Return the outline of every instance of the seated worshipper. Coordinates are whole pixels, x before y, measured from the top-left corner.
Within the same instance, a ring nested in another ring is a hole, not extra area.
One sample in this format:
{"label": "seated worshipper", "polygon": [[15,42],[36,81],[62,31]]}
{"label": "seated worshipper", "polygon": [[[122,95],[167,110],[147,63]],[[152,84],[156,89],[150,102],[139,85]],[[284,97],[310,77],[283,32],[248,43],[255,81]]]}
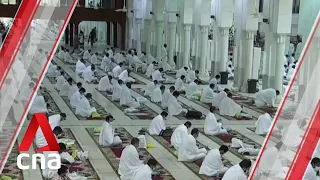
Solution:
{"label": "seated worshipper", "polygon": [[276,178],[285,179],[287,173],[289,169],[288,167],[284,167],[280,158],[281,156],[281,152],[285,152],[287,149],[286,144],[285,146],[282,142],[278,142],[275,146],[267,148],[265,150],[262,154],[260,160],[260,161],[257,167],[256,174],[264,174],[271,178],[272,177]]}
{"label": "seated worshipper", "polygon": [[319,171],[320,167],[320,159],[316,157],[311,160],[311,161],[308,165],[305,173],[302,180],[316,180],[318,179],[317,175]]}
{"label": "seated worshipper", "polygon": [[125,58],[123,53],[117,53],[114,57],[115,61],[117,64],[125,62]]}
{"label": "seated worshipper", "polygon": [[207,115],[205,119],[204,130],[205,134],[210,135],[215,135],[228,134],[227,130],[222,127],[222,123],[219,123],[216,118],[214,114],[215,109],[216,110],[214,106],[212,106],[210,107],[210,111]]}
{"label": "seated worshipper", "polygon": [[122,85],[122,89],[120,95],[120,105],[122,106],[126,106],[133,109],[136,109],[140,107],[140,103],[135,100],[131,95],[131,83],[126,83],[126,85]]}
{"label": "seated worshipper", "polygon": [[91,56],[90,52],[91,54],[91,50],[86,50],[85,52],[84,50],[83,57],[84,60],[89,60]]}
{"label": "seated worshipper", "polygon": [[121,79],[124,83],[131,82],[129,83],[134,82],[135,82],[135,79],[131,78],[130,76],[131,70],[129,69],[122,71],[118,78]]}
{"label": "seated worshipper", "polygon": [[152,75],[155,70],[154,67],[156,64],[156,63],[154,60],[147,68],[145,75],[149,78],[152,78]]}
{"label": "seated worshipper", "polygon": [[283,143],[287,146],[289,147],[296,148],[298,147],[302,140],[303,133],[303,129],[306,125],[307,123],[305,119],[301,119],[297,121],[292,123],[290,126],[284,129],[282,135],[283,133],[282,139]]}
{"label": "seated worshipper", "polygon": [[151,95],[151,101],[155,103],[161,103],[162,101],[162,97],[165,90],[165,86],[163,85],[162,84],[159,88],[159,86],[154,89]]}
{"label": "seated worshipper", "polygon": [[146,72],[147,66],[147,65],[140,60],[137,55],[137,52],[135,52],[133,57],[132,60],[134,64],[135,69],[138,70],[136,69],[141,68],[142,73],[143,72]]}
{"label": "seated worshipper", "polygon": [[212,106],[214,106],[218,108],[220,108],[221,101],[226,97],[227,97],[227,93],[229,93],[229,89],[224,89],[224,90],[218,93],[214,98],[212,102]]}
{"label": "seated worshipper", "polygon": [[173,96],[172,92],[173,93],[175,91],[175,87],[173,86],[169,86],[171,87],[166,90],[165,91],[162,96],[161,106],[164,110],[165,109],[168,107],[168,103],[170,96]]}
{"label": "seated worshipper", "polygon": [[98,90],[100,91],[104,91],[111,92],[113,91],[113,85],[111,84],[112,78],[112,76],[108,75],[104,76],[104,77],[100,79],[98,86]]}
{"label": "seated worshipper", "polygon": [[180,78],[182,75],[186,77],[187,77],[188,73],[187,74],[188,68],[189,67],[184,67],[180,69],[179,69],[176,74],[176,78]]}
{"label": "seated worshipper", "polygon": [[98,62],[97,58],[98,54],[97,52],[90,57],[90,62],[93,64],[97,64]]}
{"label": "seated worshipper", "polygon": [[70,88],[68,95],[68,99],[70,100],[72,95],[76,92],[81,88],[82,88],[82,83],[80,82],[76,83],[78,84],[73,84]]}
{"label": "seated worshipper", "polygon": [[159,69],[154,71],[152,74],[152,79],[153,81],[156,80],[159,82],[165,82],[166,80],[163,76],[162,72],[163,74],[163,68],[159,68]]}
{"label": "seated worshipper", "polygon": [[70,99],[70,103],[72,107],[72,108],[76,108],[79,104],[81,99],[84,95],[86,91],[84,88],[81,88],[73,94]]}
{"label": "seated worshipper", "polygon": [[61,158],[61,162],[64,164],[71,164],[75,162],[75,160],[69,153],[65,144],[63,143],[59,143],[60,151],[59,153]]}
{"label": "seated worshipper", "polygon": [[193,128],[191,132],[192,133],[186,136],[179,147],[178,152],[178,161],[185,161],[192,162],[196,161],[200,159],[204,159],[207,153],[207,150],[204,148],[199,149],[197,145],[196,140],[197,139],[199,135],[199,131],[197,128]]}
{"label": "seated worshipper", "polygon": [[84,63],[85,63],[84,59],[81,59],[77,61],[76,65],[76,69],[75,73],[76,71],[76,76],[78,79],[82,77],[84,70],[85,72],[86,67]]}
{"label": "seated worshipper", "polygon": [[[60,165],[62,166],[57,170],[57,173],[54,173],[53,178],[52,176],[51,180],[62,180],[69,179],[68,175],[69,171],[68,167],[64,165]],[[49,176],[48,178],[50,178]]]}
{"label": "seated worshipper", "polygon": [[186,78],[186,82],[189,83],[193,82],[199,78],[197,77],[199,73],[199,72],[197,69],[196,71],[190,70],[187,75]]}
{"label": "seated worshipper", "polygon": [[280,93],[279,91],[271,88],[267,88],[269,89],[260,90],[260,91],[256,93],[256,96],[253,103],[255,103],[253,104],[259,108],[266,106],[273,107],[274,107],[276,98]]}
{"label": "seated worshipper", "polygon": [[110,56],[110,58],[114,58],[114,49],[111,47],[107,52]]}
{"label": "seated worshipper", "polygon": [[59,93],[60,96],[68,96],[69,94],[70,89],[73,81],[72,78],[68,78],[68,79],[61,87]]}
{"label": "seated worshipper", "polygon": [[160,115],[156,116],[151,122],[149,128],[149,134],[152,135],[167,136],[171,136],[172,134],[172,129],[170,129],[166,130],[166,126],[164,120],[168,115],[169,114],[165,111],[162,111]]}
{"label": "seated worshipper", "polygon": [[200,81],[196,79],[197,80],[193,80],[195,81],[190,83],[189,84],[187,88],[186,95],[188,99],[193,100],[200,100],[201,95],[201,91],[199,89],[198,91],[198,86],[200,82]]}
{"label": "seated worshipper", "polygon": [[222,99],[219,109],[219,113],[222,115],[227,115],[232,117],[237,116],[241,113],[242,109],[243,108],[232,100],[232,95],[230,92],[226,95],[228,96]]}
{"label": "seated worshipper", "polygon": [[184,93],[186,89],[185,86],[184,81],[185,83],[185,77],[183,74],[182,76],[176,79],[175,83],[175,87],[176,91],[183,93]]}
{"label": "seated worshipper", "polygon": [[61,67],[59,66],[53,65],[50,61],[49,67],[47,71],[47,76],[49,77],[53,77],[55,78],[59,76],[60,75]]}
{"label": "seated worshipper", "polygon": [[65,60],[65,62],[72,64],[74,64],[73,57],[70,55],[69,50],[70,49],[66,49],[64,58]]}
{"label": "seated worshipper", "polygon": [[49,123],[50,126],[52,130],[56,127],[60,126],[61,121],[67,120],[66,119],[66,115],[65,113],[61,113],[59,114],[55,114],[48,117]]}
{"label": "seated worshipper", "polygon": [[181,145],[184,140],[188,135],[189,134],[188,129],[191,128],[192,125],[191,122],[187,121],[186,123],[180,125],[176,128],[172,134],[171,139],[172,140],[170,140],[172,147],[173,145],[176,150],[179,150],[180,145]]}
{"label": "seated worshipper", "polygon": [[232,65],[230,65],[227,67],[228,77],[229,78],[233,78],[234,76],[234,72],[232,68]]}
{"label": "seated worshipper", "polygon": [[173,94],[173,96],[170,96],[168,100],[168,107],[169,115],[173,116],[177,116],[181,114],[185,114],[189,111],[186,109],[184,109],[178,101],[177,98],[179,97],[180,93],[178,91],[174,91]]}
{"label": "seated worshipper", "polygon": [[120,179],[132,179],[136,174],[144,163],[143,161],[139,159],[139,154],[137,150],[138,150],[139,146],[139,139],[137,138],[133,138],[130,145],[126,146],[122,152],[119,165],[118,172],[120,176]]}
{"label": "seated worshipper", "polygon": [[266,135],[269,131],[269,130],[271,127],[273,118],[267,113],[260,115],[255,125],[256,125],[255,133],[259,135]]}
{"label": "seated worshipper", "polygon": [[121,74],[123,70],[122,69],[123,63],[119,63],[114,69],[113,67],[112,73],[113,71],[113,76],[114,78],[118,78],[120,74]]}
{"label": "seated worshipper", "polygon": [[213,100],[216,95],[214,92],[215,85],[213,84],[211,84],[203,88],[203,92],[202,90],[200,101],[204,103],[207,103],[212,104]]}
{"label": "seated worshipper", "polygon": [[[100,69],[105,70],[106,70],[106,66],[111,64],[111,60],[108,53],[106,53],[103,58],[100,65]],[[110,68],[112,67],[107,67]]]}
{"label": "seated worshipper", "polygon": [[218,149],[214,149],[210,150],[203,161],[201,166],[200,169],[199,174],[205,175],[211,177],[215,177],[223,175],[228,169],[228,168],[224,166],[222,159],[222,157],[225,153],[229,151],[229,149],[227,146],[223,145]]}
{"label": "seated worshipper", "polygon": [[261,149],[255,149],[257,148],[253,145],[247,144],[245,143],[241,140],[236,138],[232,138],[231,140],[232,144],[231,142],[231,147],[234,148],[238,149],[238,152],[245,155],[257,156],[260,150]]}
{"label": "seated worshipper", "polygon": [[113,101],[120,101],[121,93],[122,89],[122,85],[124,84],[122,80],[117,80],[119,81],[114,81],[115,84],[113,84],[112,100]]}
{"label": "seated worshipper", "polygon": [[225,173],[222,179],[223,180],[247,180],[249,175],[252,162],[250,160],[246,159],[245,159],[240,162],[240,163],[229,168]]}
{"label": "seated worshipper", "polygon": [[155,81],[148,83],[146,87],[145,88],[144,92],[144,96],[149,96],[150,98],[152,94],[158,84],[158,81],[155,80]]}
{"label": "seated worshipper", "polygon": [[153,159],[149,159],[147,163],[145,164],[140,165],[140,167],[137,172],[132,179],[133,180],[152,180],[153,176],[155,175],[153,171],[153,169],[155,169],[157,164],[159,163],[157,161]]}
{"label": "seated worshipper", "polygon": [[60,76],[57,77],[56,80],[55,88],[59,91],[60,91],[62,86],[66,81],[65,76],[64,78],[64,73],[62,70],[60,73]]}
{"label": "seated worshipper", "polygon": [[85,71],[84,69],[83,75],[84,81],[89,83],[93,82],[93,83],[97,81],[97,79],[98,78],[94,77],[95,65],[91,64],[93,65],[86,67]]}
{"label": "seated worshipper", "polygon": [[[43,132],[42,132],[41,128],[38,128],[38,129],[35,136],[35,140],[37,148],[42,148],[48,145],[45,137],[44,136]],[[53,129],[53,132],[56,138],[58,138],[63,135],[63,131],[61,127],[59,126],[58,126]]]}
{"label": "seated worshipper", "polygon": [[287,75],[286,73],[286,78],[289,82],[293,76],[295,72],[295,66],[294,64],[291,68],[289,66],[290,70],[289,68]]}
{"label": "seated worshipper", "polygon": [[214,87],[213,91],[219,91],[218,83],[220,80],[220,75],[216,75],[215,77],[210,80],[209,84],[214,84],[215,85],[215,89]]}
{"label": "seated worshipper", "polygon": [[23,103],[27,103],[29,101],[30,97],[31,96],[33,91],[34,91],[35,84],[34,82],[30,82],[29,85],[29,86],[24,87],[20,92],[19,96],[20,94],[20,101],[25,102]]}
{"label": "seated worshipper", "polygon": [[29,114],[32,115],[36,113],[48,113],[47,104],[48,98],[44,96],[36,96],[33,102],[29,111]]}
{"label": "seated worshipper", "polygon": [[91,107],[89,100],[93,99],[92,98],[92,97],[91,93],[87,93],[84,98],[83,96],[76,107],[75,115],[79,115],[83,117],[91,117],[92,113],[97,111],[96,110],[95,107]]}
{"label": "seated worshipper", "polygon": [[284,65],[283,72],[283,77],[286,78],[287,72],[287,65]]}
{"label": "seated worshipper", "polygon": [[105,122],[104,122],[100,132],[99,139],[99,144],[102,146],[112,147],[117,146],[123,143],[122,142],[120,138],[120,137],[115,134],[115,130],[112,125],[112,124],[115,119],[110,115],[109,114],[106,118]]}

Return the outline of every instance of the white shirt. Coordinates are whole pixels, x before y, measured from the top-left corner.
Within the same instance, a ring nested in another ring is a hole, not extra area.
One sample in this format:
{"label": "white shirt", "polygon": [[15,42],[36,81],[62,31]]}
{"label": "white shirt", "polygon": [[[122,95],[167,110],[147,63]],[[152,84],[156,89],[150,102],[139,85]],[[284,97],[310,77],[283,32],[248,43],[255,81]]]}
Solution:
{"label": "white shirt", "polygon": [[184,90],[185,86],[184,88],[184,83],[182,79],[181,78],[177,78],[175,82],[175,88],[177,91]]}
{"label": "white shirt", "polygon": [[239,164],[235,165],[228,169],[224,175],[222,179],[223,180],[247,180],[247,177],[245,173],[242,168],[241,168]]}
{"label": "white shirt", "polygon": [[135,175],[132,179],[133,180],[152,180],[152,172],[151,168],[147,165],[141,165],[139,168],[138,172]]}
{"label": "white shirt", "polygon": [[234,102],[231,98],[227,97],[225,97],[221,102],[219,107],[219,111],[221,115],[227,115],[232,117],[240,113],[241,113],[242,109],[240,105]]}
{"label": "white shirt", "polygon": [[161,87],[156,87],[153,91],[151,95],[151,101],[157,103],[161,102],[162,100],[162,92],[160,88]]}
{"label": "white shirt", "polygon": [[266,89],[260,91],[256,93],[256,100],[260,100],[267,104],[267,105],[274,106],[274,105],[276,98],[276,91],[274,89],[270,88]]}
{"label": "white shirt", "polygon": [[157,86],[153,83],[155,82],[150,82],[150,84],[149,82],[145,88],[144,96],[151,96],[153,92],[156,87]]}
{"label": "white shirt", "polygon": [[77,106],[76,105],[76,109],[75,114],[80,115],[83,117],[90,117],[92,113],[92,109],[88,100],[86,97],[82,97]]}
{"label": "white shirt", "polygon": [[85,64],[83,63],[79,60],[78,60],[76,64],[76,74],[78,75],[82,73],[83,73],[86,68]]}
{"label": "white shirt", "polygon": [[179,148],[179,147],[183,141],[188,135],[188,131],[187,127],[183,124],[181,125],[179,125],[174,131],[171,137],[171,145],[173,145],[177,151]]}
{"label": "white shirt", "polygon": [[77,91],[79,90],[76,84],[73,84],[70,88],[68,95],[68,99],[70,100],[71,96]]}
{"label": "white shirt", "polygon": [[222,161],[221,156],[219,149],[213,149],[209,151],[201,165],[200,169],[199,174],[203,174],[208,176],[212,176],[218,173],[220,169],[222,169],[224,166]]}
{"label": "white shirt", "polygon": [[70,103],[73,108],[76,108],[80,102],[81,98],[81,95],[79,91],[77,91],[71,96],[70,101]]}
{"label": "white shirt", "polygon": [[112,84],[111,84],[108,76],[104,76],[104,77],[100,79],[98,86],[98,90],[101,91],[111,91],[112,89]]}
{"label": "white shirt", "polygon": [[83,73],[83,77],[85,81],[90,82],[95,79],[93,75],[93,73],[91,67],[92,66],[88,66],[88,68],[87,66]]}
{"label": "white shirt", "polygon": [[155,70],[152,74],[152,76],[153,82],[155,80],[159,81],[163,81],[164,80],[160,71],[159,70]]}
{"label": "white shirt", "polygon": [[213,89],[210,88],[210,86],[208,86],[204,87],[204,88],[201,95],[200,101],[206,103],[212,103],[213,100],[216,94],[214,93]]}
{"label": "white shirt", "polygon": [[69,83],[69,82],[66,81],[61,87],[59,93],[60,96],[68,96],[69,94],[69,93],[71,86]]}
{"label": "white shirt", "polygon": [[115,78],[120,77],[118,76],[122,73],[122,69],[118,64],[114,69],[113,67],[112,73],[113,71],[113,75]]}
{"label": "white shirt", "polygon": [[271,126],[273,118],[267,113],[260,115],[256,123],[256,128],[255,133],[261,135],[265,135],[269,130]]}
{"label": "white shirt", "polygon": [[120,159],[119,167],[118,172],[122,180],[131,180],[131,179],[138,171],[140,167],[141,164],[142,166],[142,162],[139,158],[139,155],[137,149],[131,144],[127,146],[126,147],[122,152]]}
{"label": "white shirt", "polygon": [[182,142],[180,146],[179,145],[178,154],[178,161],[193,161],[197,155],[201,154],[202,153],[206,153],[206,150],[204,149],[199,149],[196,144],[196,140],[190,133]]}
{"label": "white shirt", "polygon": [[125,83],[126,83],[129,77],[128,72],[129,71],[125,70],[124,71],[123,70],[119,76],[119,80],[120,79]]}
{"label": "white shirt", "polygon": [[160,115],[157,116],[152,120],[150,125],[149,127],[149,131],[150,135],[159,135],[161,131],[166,129],[165,123],[163,117]]}
{"label": "white shirt", "polygon": [[114,138],[114,134],[115,130],[110,123],[109,123],[105,121],[103,124],[102,128],[99,135],[99,144],[103,146],[109,146],[113,144]]}
{"label": "white shirt", "polygon": [[48,118],[51,129],[53,130],[55,127],[60,126],[61,119],[61,115],[60,114],[57,114],[49,116],[49,118]]}

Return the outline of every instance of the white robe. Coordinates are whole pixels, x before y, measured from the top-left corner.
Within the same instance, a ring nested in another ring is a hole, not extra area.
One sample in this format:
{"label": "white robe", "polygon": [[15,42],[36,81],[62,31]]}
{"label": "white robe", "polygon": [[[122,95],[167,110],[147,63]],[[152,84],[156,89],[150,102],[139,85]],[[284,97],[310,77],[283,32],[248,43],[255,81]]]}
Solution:
{"label": "white robe", "polygon": [[58,73],[57,66],[52,64],[53,63],[50,63],[47,71],[47,76],[50,77],[57,77],[59,72]]}
{"label": "white robe", "polygon": [[153,72],[154,72],[154,65],[152,64],[150,64],[147,68],[146,74],[145,74],[147,77],[151,77]]}
{"label": "white robe", "polygon": [[91,82],[96,79],[93,75],[93,73],[91,69],[91,66],[90,66],[86,67],[86,68],[83,73],[83,77],[86,82]]}
{"label": "white robe", "polygon": [[113,89],[112,84],[111,84],[108,76],[104,76],[104,77],[100,79],[98,86],[98,90],[101,91],[107,91],[111,92]]}
{"label": "white robe", "polygon": [[271,126],[273,118],[267,113],[260,115],[257,121],[256,122],[256,128],[255,133],[260,135],[264,135],[267,134]]}
{"label": "white robe", "polygon": [[180,78],[183,74],[186,78],[187,77],[187,73],[185,69],[183,68],[182,68],[178,70],[176,74],[176,78]]}
{"label": "white robe", "polygon": [[229,97],[225,97],[221,102],[219,109],[219,113],[222,115],[227,115],[232,117],[237,115],[241,113],[242,109],[241,106],[236,103],[230,98]]}
{"label": "white robe", "polygon": [[76,84],[73,84],[70,88],[68,94],[68,99],[70,100],[72,95],[79,90]]}
{"label": "white robe", "polygon": [[186,93],[187,98],[190,99],[196,99],[198,98],[197,94],[198,95],[201,93],[198,89],[198,85],[194,82],[190,82],[192,83],[189,83]]}
{"label": "white robe", "polygon": [[255,104],[258,107],[262,107],[266,105],[273,106],[274,106],[274,105],[276,98],[276,91],[274,89],[270,88],[266,89],[260,91],[256,93]]}
{"label": "white robe", "polygon": [[112,50],[111,49],[106,52],[108,53],[110,58],[113,58],[114,56],[114,54]]}
{"label": "white robe", "polygon": [[152,135],[159,135],[161,131],[166,129],[165,123],[163,117],[160,115],[156,116],[151,122],[149,128],[149,134]]}
{"label": "white robe", "polygon": [[85,60],[89,60],[90,56],[91,58],[91,53],[90,55],[89,51],[86,50],[83,55],[83,59]]}
{"label": "white robe", "polygon": [[162,100],[162,93],[160,87],[156,87],[153,91],[151,95],[151,101],[156,103],[160,103]]}
{"label": "white robe", "polygon": [[113,67],[112,73],[113,71],[113,76],[116,78],[120,77],[118,76],[122,73],[122,69],[118,64],[114,69]]}
{"label": "white robe", "polygon": [[60,75],[60,76],[56,78],[56,84],[55,85],[56,89],[60,91],[62,86],[66,81],[66,80],[63,75]]}
{"label": "white robe", "polygon": [[305,173],[302,180],[316,180],[318,179],[317,174],[317,173],[310,163],[308,165]]}
{"label": "white robe", "polygon": [[66,81],[61,87],[59,93],[60,96],[68,96],[69,94],[69,93],[71,86],[69,83],[69,82]]}
{"label": "white robe", "polygon": [[161,107],[163,108],[167,108],[168,107],[168,103],[170,96],[173,96],[169,89],[165,90],[165,91],[162,96]]}
{"label": "white robe", "polygon": [[171,146],[172,144],[177,151],[184,140],[188,135],[188,131],[187,127],[183,124],[181,125],[179,125],[174,131],[171,137]]}
{"label": "white robe", "polygon": [[222,123],[218,123],[216,118],[214,114],[210,112],[209,112],[206,117],[205,119],[204,130],[205,134],[210,135],[214,135],[227,134],[227,130],[222,128]]}
{"label": "white robe", "polygon": [[209,83],[210,84],[214,84],[215,85],[213,90],[216,91],[219,89],[218,86],[218,82],[216,78],[212,78]]}
{"label": "white robe", "polygon": [[97,57],[94,53],[90,58],[90,62],[93,64],[97,64],[98,62]]}
{"label": "white robe", "polygon": [[214,98],[212,102],[212,106],[216,106],[216,107],[220,108],[221,101],[226,97],[227,97],[227,93],[223,91],[221,91],[221,92],[217,94]]}
{"label": "white robe", "polygon": [[204,148],[199,149],[197,146],[196,141],[196,140],[190,133],[183,141],[180,146],[178,150],[178,161],[195,161],[203,158],[206,156],[207,150]]}
{"label": "white robe", "polygon": [[206,86],[205,88],[204,86],[203,92],[202,90],[200,101],[204,103],[212,103],[214,98],[216,95],[212,89],[208,86]]}
{"label": "white robe", "polygon": [[208,176],[212,176],[225,173],[228,169],[229,168],[224,167],[224,165],[221,158],[222,158],[220,153],[219,149],[213,149],[209,151],[202,163],[202,164],[200,168],[199,174],[207,175]]}
{"label": "white robe", "polygon": [[182,107],[181,105],[176,98],[176,96],[175,98],[172,94],[172,96],[169,96],[168,103],[168,111],[169,115],[174,116],[178,115],[183,112],[187,113],[187,110],[183,108]]}
{"label": "white robe", "polygon": [[295,51],[295,48],[293,43],[290,43],[289,46],[288,54],[291,56]]}
{"label": "white robe", "polygon": [[167,49],[164,47],[162,47],[162,58],[161,56],[162,60],[162,61],[167,62],[168,60],[168,56]]}
{"label": "white robe", "polygon": [[112,100],[113,101],[118,101],[120,100],[122,88],[116,80],[113,87]]}
{"label": "white robe", "polygon": [[231,145],[232,148],[237,148],[239,153],[243,154],[244,153],[249,153],[250,155],[257,156],[260,151],[260,149],[256,149],[255,150],[254,145],[247,144],[245,143],[241,140],[236,138],[232,138],[231,141],[232,142]]}
{"label": "white robe", "polygon": [[110,63],[110,58],[109,58],[106,56],[104,56],[101,62],[100,67],[100,68],[104,70],[106,65],[108,64],[109,61]]}
{"label": "white robe", "polygon": [[135,109],[140,107],[140,103],[136,101],[132,98],[130,89],[127,86],[123,85],[122,88],[120,95],[120,105],[123,106],[123,105],[126,106],[130,106],[128,107],[133,108]]}
{"label": "white robe", "polygon": [[140,166],[137,173],[136,173],[132,179],[133,180],[152,180],[152,169],[147,165],[140,165]]}
{"label": "white robe", "polygon": [[124,72],[123,70],[119,76],[119,79],[123,81],[124,83],[131,82],[135,82],[135,80],[133,78],[129,77],[128,71],[126,70],[124,70]]}
{"label": "white robe", "polygon": [[137,149],[132,145],[128,145],[122,152],[120,159],[119,167],[118,171],[121,180],[131,180],[135,175],[138,171],[140,167],[143,163],[139,158],[139,155]]}
{"label": "white robe", "polygon": [[223,180],[247,180],[247,177],[245,173],[242,168],[241,168],[239,164],[235,165],[228,169],[224,175],[222,179]]}
{"label": "white robe", "polygon": [[76,64],[76,74],[77,76],[81,75],[82,77],[82,74],[86,68],[85,64],[83,63],[79,60],[78,60]]}
{"label": "white robe", "polygon": [[95,107],[91,108],[90,104],[87,98],[85,97],[81,98],[81,99],[76,107],[76,109],[75,114],[79,115],[83,117],[90,117],[92,114],[92,112],[96,112]]}
{"label": "white robe", "polygon": [[70,99],[70,103],[72,107],[72,108],[76,108],[79,104],[81,99],[81,95],[79,91],[80,90],[77,91],[72,95]]}
{"label": "white robe", "polygon": [[176,91],[185,91],[186,89],[184,85],[184,83],[182,79],[181,78],[177,78],[175,82],[175,87]]}
{"label": "white robe", "polygon": [[49,123],[50,126],[52,130],[56,127],[59,126],[60,126],[61,119],[61,115],[59,114],[54,114],[56,115],[52,115],[48,117]]}
{"label": "white robe", "polygon": [[36,113],[46,113],[48,112],[47,107],[47,105],[45,101],[43,96],[37,96],[34,100],[29,111],[29,114],[32,115]]}
{"label": "white robe", "polygon": [[122,142],[119,136],[115,136],[115,130],[110,123],[109,123],[105,121],[103,124],[102,128],[99,135],[99,144],[102,146],[116,146],[122,143]]}
{"label": "white robe", "polygon": [[150,96],[150,98],[152,94],[156,87],[157,86],[153,83],[155,82],[150,82],[150,84],[149,82],[145,88],[144,95],[145,96]]}
{"label": "white robe", "polygon": [[292,80],[290,79],[292,78],[294,74],[296,69],[292,68],[290,68],[286,76],[287,81],[288,80]]}
{"label": "white robe", "polygon": [[159,70],[155,70],[152,74],[152,79],[153,81],[156,80],[160,82],[161,81],[165,81],[165,80],[162,76],[161,72]]}
{"label": "white robe", "polygon": [[194,82],[194,80],[198,79],[197,78],[195,72],[196,71],[190,70],[187,75],[186,80],[187,83]]}

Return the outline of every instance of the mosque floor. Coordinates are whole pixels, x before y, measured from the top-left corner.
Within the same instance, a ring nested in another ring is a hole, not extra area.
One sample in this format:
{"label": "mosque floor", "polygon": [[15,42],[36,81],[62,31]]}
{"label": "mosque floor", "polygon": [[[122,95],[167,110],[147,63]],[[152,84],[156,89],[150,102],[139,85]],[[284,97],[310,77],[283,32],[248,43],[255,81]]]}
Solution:
{"label": "mosque floor", "polygon": [[[67,104],[54,88],[54,85],[45,77],[41,87],[45,87],[52,98],[51,108],[67,114],[67,120],[62,123],[62,127],[68,130],[70,137],[74,139],[79,149],[85,150],[89,152],[89,160],[72,166],[72,170],[90,179],[113,180],[119,179],[117,172],[117,163],[120,149],[103,148],[97,145],[97,134],[93,133],[91,129],[102,126],[103,120],[97,120],[81,119],[77,117]],[[163,110],[156,104],[147,101],[146,105],[149,109],[146,114],[138,115],[127,115],[101,93],[97,91],[97,84],[84,84],[86,91],[92,93],[95,104],[97,109],[105,110],[113,115],[116,120],[114,126],[122,130],[123,139],[127,140],[138,135],[138,131],[142,128],[147,128],[151,120],[148,116],[148,112],[159,113]],[[155,145],[155,148],[148,149],[142,155],[149,155],[156,159],[161,166],[161,175],[153,179],[181,179],[185,180],[208,179],[215,179],[198,175],[199,166],[195,163],[188,164],[179,162],[175,156],[159,139],[146,135],[147,141]],[[34,170],[17,170],[15,158],[18,153],[17,146],[20,142],[30,121],[26,121],[18,137],[17,143],[11,153],[5,167],[4,175],[8,175],[15,179],[33,180],[38,179],[43,179],[40,169]],[[255,126],[255,120],[229,120],[222,116],[218,116],[224,126],[232,129],[239,133],[242,137],[246,137],[256,144],[262,145],[264,141],[264,137],[255,134],[249,129]],[[227,141],[215,140],[201,133],[197,141],[201,144],[211,149],[220,147],[221,143],[226,144],[231,144]],[[238,164],[246,156],[230,151],[223,156],[227,163]],[[199,111],[205,114],[209,112],[207,108],[182,97],[178,100],[190,106]],[[142,83],[134,84],[132,89],[143,88],[150,80],[138,74],[134,73],[131,75]],[[188,120],[175,117],[168,117],[166,121],[167,126],[175,127],[187,121]],[[56,58],[54,60],[56,64],[61,66],[65,72],[75,79],[75,74],[70,65],[66,65]],[[190,120],[194,127],[203,128],[204,120]],[[257,117],[260,113],[247,108],[247,113]],[[294,154],[290,153],[283,153],[286,159],[292,158]],[[105,47],[99,46],[99,48],[93,48],[92,52],[102,51]],[[137,91],[132,91],[133,97],[142,97]],[[276,141],[268,143],[268,146],[275,145]],[[223,87],[230,87],[230,84]],[[174,79],[169,75],[168,78]],[[245,97],[250,95],[243,94]],[[255,157],[248,157],[253,159]]]}

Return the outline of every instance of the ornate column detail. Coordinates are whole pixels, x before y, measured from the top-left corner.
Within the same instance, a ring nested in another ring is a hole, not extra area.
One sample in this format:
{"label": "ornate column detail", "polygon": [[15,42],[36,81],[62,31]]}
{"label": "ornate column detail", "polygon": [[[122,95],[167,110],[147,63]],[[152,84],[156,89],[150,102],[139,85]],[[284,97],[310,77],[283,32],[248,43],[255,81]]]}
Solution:
{"label": "ornate column detail", "polygon": [[199,71],[199,76],[206,77],[207,75],[206,68],[207,58],[208,52],[207,54],[208,44],[208,36],[209,26],[200,26],[201,38],[201,50]]}
{"label": "ornate column detail", "polygon": [[137,53],[140,54],[141,54],[141,28],[142,20],[143,19],[139,18],[137,20],[136,18],[137,28]]}
{"label": "ornate column detail", "polygon": [[183,63],[182,65],[186,67],[189,67],[190,53],[191,37],[191,24],[184,24],[183,29],[184,27],[184,42]]}

